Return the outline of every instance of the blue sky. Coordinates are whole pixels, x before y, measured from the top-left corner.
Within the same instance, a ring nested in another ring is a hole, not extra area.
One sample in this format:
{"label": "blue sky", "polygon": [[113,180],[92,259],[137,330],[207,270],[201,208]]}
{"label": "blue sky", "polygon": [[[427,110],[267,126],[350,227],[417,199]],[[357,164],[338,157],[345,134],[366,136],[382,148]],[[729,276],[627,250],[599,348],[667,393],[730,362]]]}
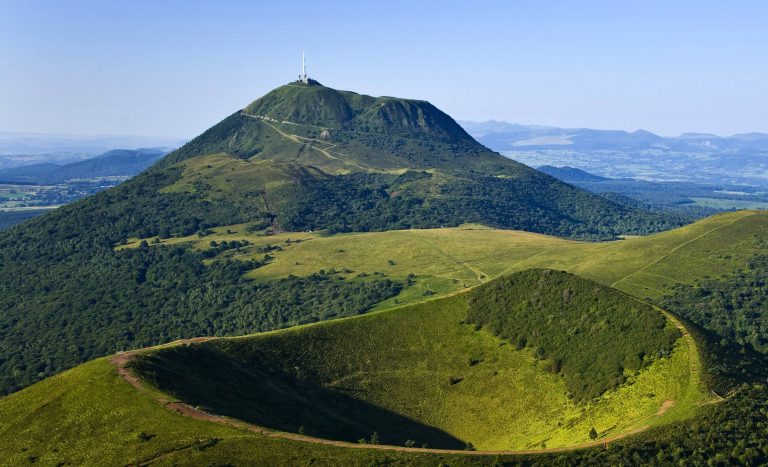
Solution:
{"label": "blue sky", "polygon": [[688,131],[728,134],[753,131],[768,132],[768,2],[660,1],[449,1],[220,1],[0,1],[0,131],[49,132],[83,134],[132,134],[191,137],[280,84],[293,79],[299,71],[301,50],[307,51],[310,76],[329,86],[370,94],[427,99],[457,119],[505,121],[560,126],[634,130],[641,128],[669,136]]}

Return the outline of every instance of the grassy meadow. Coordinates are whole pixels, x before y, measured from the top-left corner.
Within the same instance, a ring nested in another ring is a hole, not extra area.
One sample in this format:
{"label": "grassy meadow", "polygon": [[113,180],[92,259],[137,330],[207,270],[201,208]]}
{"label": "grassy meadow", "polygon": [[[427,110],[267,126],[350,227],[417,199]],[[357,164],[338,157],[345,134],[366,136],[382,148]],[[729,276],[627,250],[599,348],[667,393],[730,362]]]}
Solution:
{"label": "grassy meadow", "polygon": [[[747,259],[765,249],[754,240],[765,231],[768,215],[766,211],[740,211],[716,215],[687,226],[657,234],[609,242],[582,242],[526,232],[492,229],[476,225],[437,229],[421,229],[329,235],[316,232],[296,232],[267,235],[262,232],[248,233],[246,225],[236,225],[214,229],[212,234],[201,238],[197,235],[159,240],[159,244],[192,243],[198,248],[207,249],[211,241],[249,240],[254,246],[228,256],[237,259],[263,259],[264,253],[255,251],[261,246],[280,247],[268,253],[272,258],[268,264],[249,273],[252,278],[281,278],[289,275],[304,276],[323,270],[349,271],[346,276],[380,273],[389,277],[403,279],[410,274],[416,274],[416,287],[404,290],[408,295],[393,298],[379,305],[381,309],[423,298],[423,292],[448,293],[474,286],[501,275],[532,268],[548,268],[564,270],[618,289],[639,298],[661,298],[676,284],[689,284],[698,279],[718,276],[743,268]],[[138,246],[140,239],[131,239],[129,243],[118,248]]]}

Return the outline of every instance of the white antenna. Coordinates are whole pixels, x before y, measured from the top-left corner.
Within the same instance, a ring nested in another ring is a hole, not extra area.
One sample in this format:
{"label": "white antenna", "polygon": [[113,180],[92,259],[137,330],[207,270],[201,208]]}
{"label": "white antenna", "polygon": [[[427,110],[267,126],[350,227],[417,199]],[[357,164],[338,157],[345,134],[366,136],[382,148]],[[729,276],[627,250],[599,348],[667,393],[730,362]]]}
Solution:
{"label": "white antenna", "polygon": [[306,52],[302,51],[302,72],[299,76],[299,80],[304,84],[308,84],[308,78],[306,70],[306,62],[305,53]]}

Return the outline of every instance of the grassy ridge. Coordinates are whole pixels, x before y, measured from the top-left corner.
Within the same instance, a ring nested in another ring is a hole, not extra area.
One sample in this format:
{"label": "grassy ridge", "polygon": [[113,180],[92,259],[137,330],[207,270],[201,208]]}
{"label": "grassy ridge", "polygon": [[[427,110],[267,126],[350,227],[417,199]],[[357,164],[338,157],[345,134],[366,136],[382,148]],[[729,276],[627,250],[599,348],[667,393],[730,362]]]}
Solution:
{"label": "grassy ridge", "polygon": [[[130,463],[165,453],[160,464],[199,464],[209,462],[254,462],[269,463],[314,461],[326,465],[368,464],[374,462],[406,462],[413,465],[463,465],[493,463],[494,457],[473,457],[349,450],[266,438],[243,432],[194,421],[167,411],[120,380],[106,360],[97,360],[0,400],[0,456],[13,464],[25,462],[29,456],[50,464],[67,460],[76,464]],[[754,238],[764,233],[766,213],[735,213],[718,216],[676,231],[642,239],[597,245],[566,242],[544,236],[488,230],[460,231],[453,229],[426,231],[442,250],[423,249],[411,265],[398,263],[389,267],[405,275],[416,265],[451,264],[459,271],[470,274],[461,263],[486,273],[509,266],[493,255],[509,255],[510,263],[543,261],[564,258],[572,268],[581,267],[590,274],[616,281],[650,261],[632,247],[639,244],[653,252],[647,256],[663,259],[645,270],[678,265],[678,273],[652,290],[639,273],[616,286],[621,288],[633,283],[655,295],[663,294],[670,284],[694,280],[698,276],[734,270],[759,248]],[[765,389],[759,387],[738,392],[724,403],[695,409],[701,416],[613,444],[609,450],[591,449],[571,453],[531,457],[521,456],[499,458],[529,465],[569,465],[586,462],[612,464],[631,457],[639,462],[677,462],[682,459],[703,462],[717,454],[724,463],[759,462],[765,438]],[[639,381],[622,390],[635,391],[623,400],[640,400],[661,388],[694,401],[687,411],[676,405],[665,416],[673,420],[687,419],[697,398],[671,383],[682,379],[673,375],[694,371],[684,364],[674,364],[675,358],[688,363],[687,347],[679,347],[670,360],[669,373],[660,372],[645,382]],[[283,242],[287,236],[313,238],[275,253],[277,260],[268,267],[283,268],[294,247],[313,248],[317,241],[347,240],[346,258],[356,258],[368,250],[355,248],[357,235],[341,235],[322,239],[310,234],[287,234],[259,239]],[[379,234],[360,234],[370,248],[371,268],[382,269],[391,256],[376,239]],[[596,426],[601,433],[610,428],[613,417],[607,407],[595,408]],[[623,269],[620,274],[607,274],[598,267],[601,260]],[[721,366],[716,354],[708,355],[704,374]],[[393,245],[413,245],[408,238],[423,232],[404,232]],[[535,247],[528,252],[523,244],[533,242],[547,252],[542,258],[535,258]],[[197,449],[192,447],[197,440],[206,441],[211,437],[219,440],[214,446]],[[215,238],[245,238],[246,232],[227,234],[222,228]],[[335,252],[332,242],[318,247],[317,254]],[[595,249],[578,256],[570,243]],[[150,441],[139,441],[141,431],[154,436]],[[718,241],[718,231],[730,236],[728,243]],[[333,256],[327,262],[315,264],[340,264]],[[467,255],[462,257],[460,246],[467,246]],[[456,287],[448,278],[446,291]],[[522,235],[529,236],[526,242],[514,238]],[[614,410],[622,411],[622,404],[616,402]],[[628,417],[644,417],[642,411]],[[300,332],[304,327],[281,332]],[[743,358],[736,349],[734,360]],[[459,262],[449,262],[447,253]],[[698,267],[684,267],[690,261]],[[505,242],[493,240],[504,235]],[[293,266],[314,268],[313,264]],[[379,314],[356,319],[370,319]],[[579,433],[589,430],[588,424]]]}
{"label": "grassy ridge", "polygon": [[[256,464],[261,465],[303,464],[324,465],[398,465],[431,466],[442,464],[454,466],[489,465],[499,461],[514,465],[539,466],[586,464],[595,465],[616,465],[630,458],[640,463],[704,463],[718,455],[723,464],[759,465],[764,462],[768,425],[768,391],[764,386],[752,387],[740,392],[725,403],[701,407],[699,417],[612,443],[607,451],[601,447],[566,453],[508,456],[472,456],[380,451],[369,449],[346,449],[266,437],[181,416],[160,406],[148,394],[137,391],[123,381],[105,359],[98,359],[0,400],[0,456],[8,465],[27,465],[32,459],[40,465],[55,465],[62,462],[78,465],[126,465],[156,459],[154,465]],[[142,432],[150,437],[146,440],[139,439]],[[30,416],[31,406],[35,416]]]}
{"label": "grassy ridge", "polygon": [[[768,211],[740,211],[716,215],[677,229],[653,235],[612,242],[586,243],[525,232],[490,229],[482,226],[347,234],[328,236],[306,232],[286,233],[266,237],[248,233],[244,224],[213,229],[213,234],[205,238],[187,237],[162,240],[169,244],[190,242],[197,248],[206,249],[210,240],[247,239],[257,245],[280,245],[283,250],[273,252],[274,259],[263,267],[250,273],[249,277],[260,278],[286,277],[290,274],[305,276],[321,270],[349,268],[357,273],[382,272],[391,277],[404,278],[410,273],[439,285],[439,291],[452,291],[479,284],[499,275],[532,268],[548,268],[564,270],[615,288],[640,298],[658,299],[667,294],[678,284],[692,284],[698,280],[739,271],[755,255],[768,253],[768,244],[761,241],[768,225]],[[243,260],[257,258],[257,253],[238,256]],[[134,239],[127,247],[138,245],[138,240]]]}
{"label": "grassy ridge", "polygon": [[[361,98],[358,104],[343,103],[355,96],[314,85],[302,88],[290,86],[277,90],[251,110],[269,115],[234,114],[141,174],[120,185],[0,233],[0,340],[8,344],[0,346],[0,393],[8,393],[76,364],[114,350],[113,331],[120,326],[120,344],[143,332],[145,314],[157,313],[154,304],[163,307],[163,288],[176,289],[176,297],[189,295],[215,298],[193,313],[209,333],[227,333],[233,329],[217,326],[219,315],[231,312],[232,295],[206,293],[209,283],[195,254],[175,249],[174,254],[132,255],[114,251],[113,247],[131,237],[167,237],[203,234],[210,229],[238,223],[295,230],[368,231],[451,225],[472,222],[585,238],[613,238],[619,232],[654,231],[676,225],[675,221],[621,206],[561,182],[490,151],[472,139],[449,117],[425,102],[383,98]],[[180,279],[166,274],[159,283],[141,280],[147,270],[172,270],[178,261],[194,273]],[[335,120],[328,136],[304,123],[315,114]],[[188,323],[185,306],[166,306],[163,321]],[[219,284],[231,290],[242,284],[241,276],[227,274]],[[155,343],[172,339],[174,333],[154,333]],[[336,111],[348,104],[351,116]],[[299,122],[282,122],[281,118],[297,118]],[[263,323],[263,314],[253,319]]]}

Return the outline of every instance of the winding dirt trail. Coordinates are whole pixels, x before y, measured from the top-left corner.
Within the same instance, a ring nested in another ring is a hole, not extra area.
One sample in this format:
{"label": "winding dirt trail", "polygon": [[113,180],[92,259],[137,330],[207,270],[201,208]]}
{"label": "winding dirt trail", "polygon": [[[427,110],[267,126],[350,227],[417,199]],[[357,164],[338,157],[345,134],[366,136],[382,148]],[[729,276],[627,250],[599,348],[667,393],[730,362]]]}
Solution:
{"label": "winding dirt trail", "polygon": [[[565,447],[530,450],[469,451],[447,449],[407,447],[402,446],[362,444],[312,437],[293,433],[273,431],[267,428],[215,414],[209,413],[179,401],[171,400],[150,391],[145,388],[141,379],[134,374],[128,366],[131,360],[142,351],[178,345],[183,345],[204,342],[214,338],[208,337],[195,338],[179,340],[159,346],[119,353],[110,358],[109,362],[115,365],[117,372],[121,378],[137,390],[146,394],[167,409],[191,418],[220,424],[268,437],[353,449],[370,449],[405,452],[483,456],[484,455],[523,455],[567,452],[591,447],[602,446],[606,447],[610,443],[647,430],[651,425],[644,425],[626,432],[584,443]],[[662,404],[657,413],[650,416],[662,416],[675,402],[668,400]],[[154,458],[142,464],[143,466],[158,459]]]}
{"label": "winding dirt trail", "polygon": [[[285,121],[279,121],[267,117],[241,112],[241,115],[259,120],[271,128],[282,137],[298,144],[308,144],[310,148],[320,152],[323,156],[348,166],[363,170],[367,170],[366,168],[349,160],[349,156],[345,154],[336,152],[338,154],[342,156],[348,156],[345,160],[333,155],[331,149],[339,146],[325,141],[293,134],[286,133],[271,123],[276,123],[310,127],[315,128],[329,129],[327,128],[301,124]],[[316,145],[312,145],[311,142],[329,145],[323,149]]]}

